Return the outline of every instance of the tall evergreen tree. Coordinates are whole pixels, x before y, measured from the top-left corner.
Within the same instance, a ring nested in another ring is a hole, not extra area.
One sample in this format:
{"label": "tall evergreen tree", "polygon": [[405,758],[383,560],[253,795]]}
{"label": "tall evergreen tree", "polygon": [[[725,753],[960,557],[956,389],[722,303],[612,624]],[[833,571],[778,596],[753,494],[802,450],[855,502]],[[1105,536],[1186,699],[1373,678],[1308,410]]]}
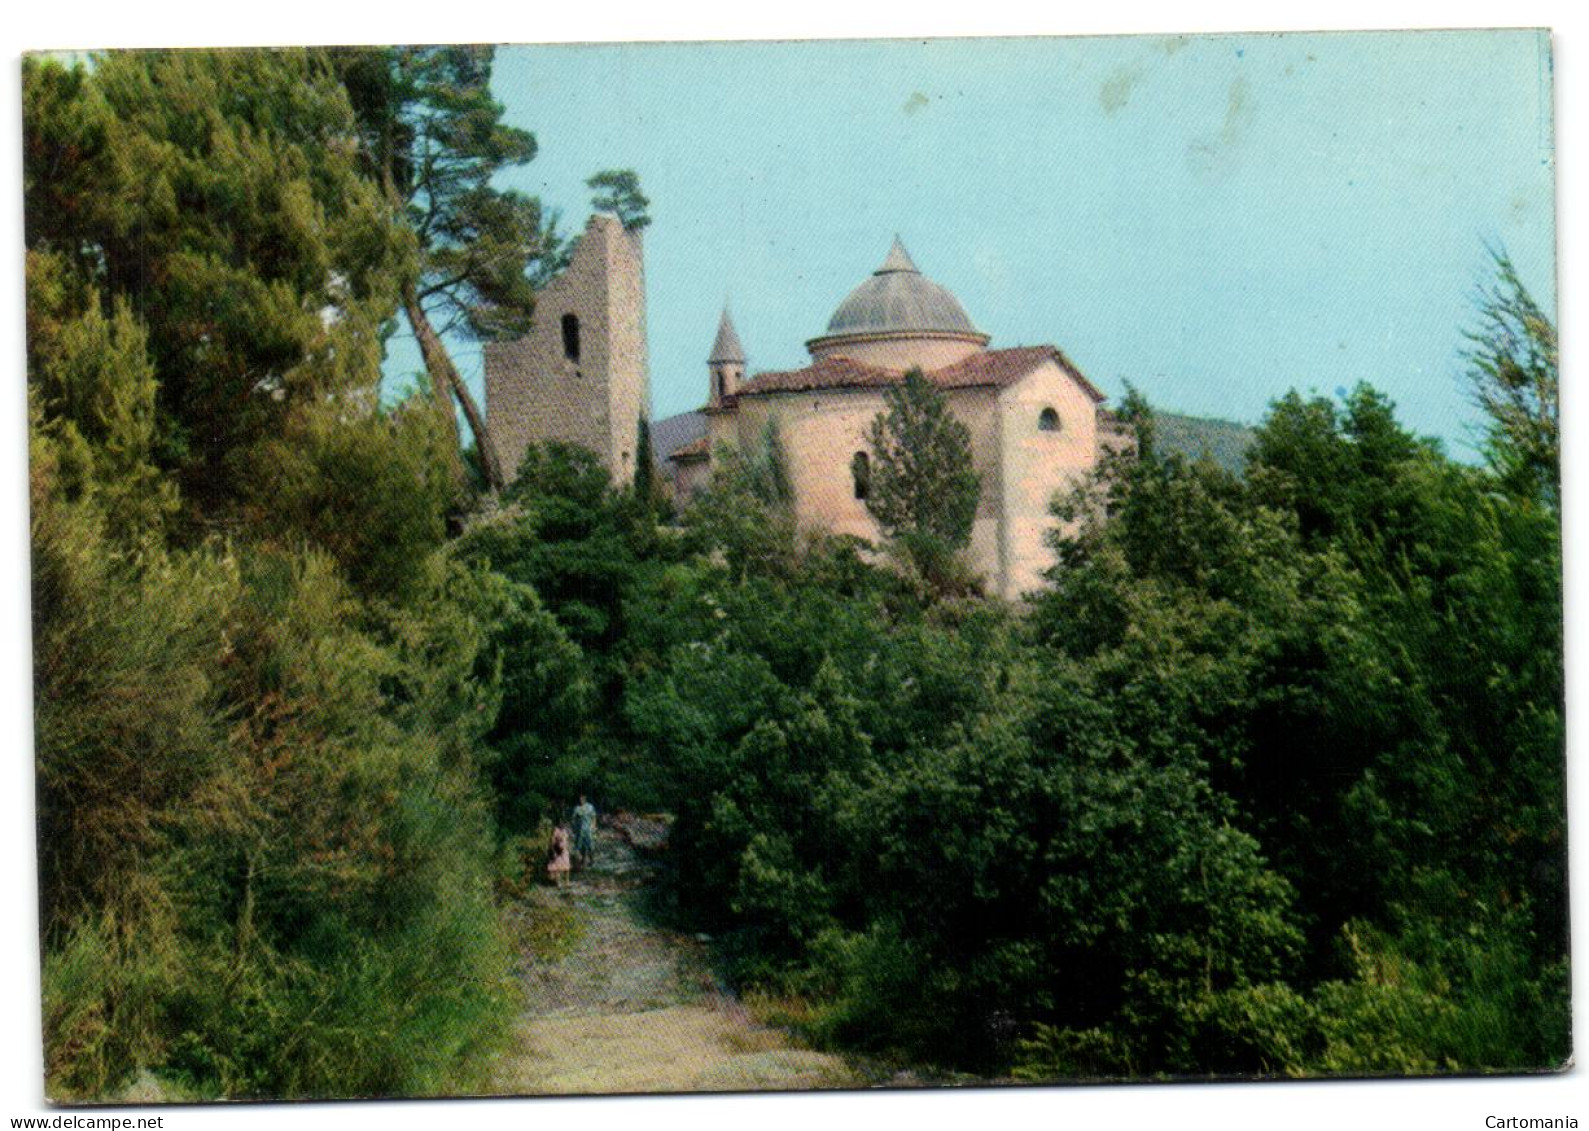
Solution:
{"label": "tall evergreen tree", "polygon": [[[451,436],[457,438],[453,399],[461,406],[474,437],[487,485],[494,490],[505,485],[505,472],[482,412],[463,380],[443,340],[451,332],[482,340],[512,337],[527,332],[534,305],[535,282],[561,266],[561,241],[537,199],[493,184],[500,172],[532,161],[537,151],[533,134],[503,122],[503,107],[491,95],[492,47],[444,46],[345,49],[335,56],[357,116],[366,166],[413,231],[419,250],[418,269],[402,286],[402,308],[417,338],[438,409]],[[453,454],[455,473],[463,479],[462,456]]]}
{"label": "tall evergreen tree", "polygon": [[866,469],[866,505],[886,535],[895,540],[910,561],[929,578],[940,575],[954,553],[969,544],[979,497],[979,481],[972,464],[969,429],[950,412],[946,395],[930,383],[919,370],[911,370],[902,384],[885,392],[885,410],[874,419],[866,435],[872,456]]}
{"label": "tall evergreen tree", "polygon": [[648,507],[655,503],[658,488],[656,480],[655,461],[649,421],[644,416],[638,420],[638,428],[634,485],[636,495],[642,504]]}
{"label": "tall evergreen tree", "polygon": [[261,482],[257,446],[278,440],[313,406],[374,400],[382,322],[396,302],[392,281],[406,273],[408,241],[346,147],[330,143],[355,131],[345,97],[321,54],[312,51],[108,53],[89,72],[31,59],[24,68],[24,181],[29,252],[61,288],[94,288],[113,326],[120,308],[142,325],[158,391],[149,448],[156,467],[176,473],[191,527],[235,522],[243,499]]}

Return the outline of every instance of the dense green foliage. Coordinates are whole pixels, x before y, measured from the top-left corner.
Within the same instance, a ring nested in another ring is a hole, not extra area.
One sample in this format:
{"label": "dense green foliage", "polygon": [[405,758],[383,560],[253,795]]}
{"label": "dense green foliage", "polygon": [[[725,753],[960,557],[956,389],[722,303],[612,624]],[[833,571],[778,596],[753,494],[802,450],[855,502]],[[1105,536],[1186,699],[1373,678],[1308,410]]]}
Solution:
{"label": "dense green foliage", "polygon": [[[1067,524],[1047,586],[1023,608],[940,593],[873,563],[854,540],[800,536],[772,430],[750,452],[718,452],[713,484],[690,504],[680,537],[641,546],[626,502],[565,452],[533,453],[526,467],[538,517],[565,512],[580,523],[521,522],[520,563],[548,593],[603,594],[599,617],[578,599],[553,602],[621,710],[594,727],[596,779],[611,803],[640,798],[675,811],[676,912],[689,929],[711,931],[734,978],[774,997],[813,1040],[892,1059],[1032,1079],[1141,1075],[1403,1073],[1518,1069],[1562,1064],[1567,1055],[1559,521],[1549,503],[1406,433],[1383,398],[1363,387],[1341,402],[1282,397],[1255,435],[1246,478],[1160,449],[1152,411],[1134,394],[1123,408],[1141,441],[1057,506]],[[564,556],[606,573],[567,586],[550,565]]]}
{"label": "dense green foliage", "polygon": [[[411,255],[411,242],[391,224],[380,191],[359,173],[340,140],[353,130],[339,85],[304,53],[172,53],[107,55],[92,73],[30,62],[24,81],[24,165],[27,244],[41,264],[29,276],[50,293],[43,325],[67,324],[97,304],[122,336],[136,318],[157,388],[151,445],[185,500],[185,526],[238,518],[246,496],[260,482],[254,453],[339,397],[374,396],[381,329]],[[48,346],[34,329],[30,348],[35,364]]]}
{"label": "dense green foliage", "polygon": [[1305,1035],[1286,1070],[1409,1071],[1559,1065],[1567,1054],[1559,519],[1533,495],[1504,492],[1488,473],[1457,464],[1400,429],[1383,397],[1360,387],[1343,404],[1286,396],[1258,431],[1245,482],[1206,465],[1153,457],[1111,468],[1096,497],[1072,499],[1070,513],[1113,514],[1061,543],[1053,590],[1036,602],[1034,624],[1047,642],[1105,675],[1112,705],[1145,742],[1183,733],[1208,776],[1293,889],[1307,941],[1290,981],[1306,998],[1294,1031]]}
{"label": "dense green foliage", "polygon": [[455,500],[434,413],[379,409],[380,331],[413,264],[411,237],[354,158],[355,117],[330,66],[314,51],[121,53],[96,60],[92,71],[30,59],[24,71],[37,752],[47,1086],[55,1098],[113,1096],[144,1070],[171,1096],[306,1096],[448,1092],[472,1086],[512,1016],[508,951],[492,898],[496,844],[482,770],[509,686],[497,655],[506,636],[554,651],[559,638],[530,595],[452,555],[444,521]]}
{"label": "dense green foliage", "polygon": [[[436,64],[425,97],[511,157],[474,54],[418,57],[356,52],[124,53],[79,70],[29,60],[24,75],[33,570],[46,1054],[52,1096],[105,1099],[146,1071],[172,1096],[316,1096],[463,1091],[480,1079],[516,1005],[493,888],[504,849],[574,797],[673,812],[671,915],[716,939],[726,971],[824,1044],[943,1070],[1051,1078],[1489,1071],[1561,1065],[1567,1049],[1561,586],[1553,329],[1504,265],[1470,338],[1475,382],[1490,412],[1489,467],[1466,467],[1400,427],[1390,404],[1366,386],[1339,400],[1283,396],[1251,437],[1242,474],[1182,454],[1135,393],[1121,407],[1138,440],[1056,505],[1055,563],[1042,590],[1020,605],[982,599],[951,566],[977,508],[962,429],[919,377],[901,387],[873,429],[868,501],[904,554],[799,530],[775,427],[747,450],[715,452],[713,481],[674,517],[648,475],[615,487],[597,457],[574,447],[531,447],[512,487],[461,525],[455,441],[431,407],[377,397],[382,329],[428,273],[490,245],[465,232],[416,239],[417,177],[371,124],[398,126],[393,60]],[[458,309],[507,318],[519,283],[490,275]],[[606,206],[644,218],[637,184],[616,177]]]}

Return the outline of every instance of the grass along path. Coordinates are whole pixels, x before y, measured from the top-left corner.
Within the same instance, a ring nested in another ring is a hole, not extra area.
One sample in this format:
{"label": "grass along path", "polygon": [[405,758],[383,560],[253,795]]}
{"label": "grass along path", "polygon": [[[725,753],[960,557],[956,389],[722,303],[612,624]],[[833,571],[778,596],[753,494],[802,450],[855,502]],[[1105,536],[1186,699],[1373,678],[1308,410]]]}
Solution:
{"label": "grass along path", "polygon": [[520,909],[530,942],[518,968],[525,995],[525,1013],[516,1033],[516,1048],[502,1061],[491,1090],[501,1095],[732,1091],[856,1087],[864,1082],[838,1058],[799,1047],[783,1032],[758,1024],[712,973],[701,941],[653,926],[643,913],[647,886],[656,877],[657,865],[637,855],[617,833],[605,828],[599,831],[595,864],[562,888],[534,887]]}

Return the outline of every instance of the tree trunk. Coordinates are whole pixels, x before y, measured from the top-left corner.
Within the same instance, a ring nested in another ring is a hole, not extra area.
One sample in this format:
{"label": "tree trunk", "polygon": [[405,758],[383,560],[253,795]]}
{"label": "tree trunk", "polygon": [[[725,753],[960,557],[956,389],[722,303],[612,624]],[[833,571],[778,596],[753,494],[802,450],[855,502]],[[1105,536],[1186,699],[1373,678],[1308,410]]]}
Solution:
{"label": "tree trunk", "polygon": [[444,418],[454,474],[463,483],[466,479],[460,449],[460,438],[452,399],[455,395],[461,405],[477,446],[483,471],[490,491],[500,491],[505,485],[501,465],[483,416],[430,322],[412,284],[405,284],[403,291],[403,302],[406,315],[417,337],[438,410]]}
{"label": "tree trunk", "polygon": [[468,388],[449,361],[448,370],[454,393],[458,398],[477,445],[488,486],[494,492],[500,492],[507,485],[501,462],[483,415]]}

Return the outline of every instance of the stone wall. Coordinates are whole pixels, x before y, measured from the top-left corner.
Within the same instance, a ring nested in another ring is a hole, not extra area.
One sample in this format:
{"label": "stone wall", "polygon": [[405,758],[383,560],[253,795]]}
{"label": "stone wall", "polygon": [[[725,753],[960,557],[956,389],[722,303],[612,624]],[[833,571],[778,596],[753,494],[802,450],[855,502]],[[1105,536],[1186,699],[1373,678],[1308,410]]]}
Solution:
{"label": "stone wall", "polygon": [[625,232],[616,217],[598,214],[589,221],[568,268],[540,292],[530,334],[514,342],[485,345],[486,414],[506,472],[512,479],[530,442],[560,441],[584,446],[598,455],[617,481],[632,477],[640,416],[649,416],[649,389],[646,345],[643,259],[638,238]]}
{"label": "stone wall", "polygon": [[625,232],[613,217],[601,217],[608,222],[605,248],[608,258],[607,324],[609,329],[607,390],[608,394],[607,417],[610,423],[610,440],[605,456],[616,481],[631,482],[634,478],[640,419],[650,419],[644,264],[641,234]]}

